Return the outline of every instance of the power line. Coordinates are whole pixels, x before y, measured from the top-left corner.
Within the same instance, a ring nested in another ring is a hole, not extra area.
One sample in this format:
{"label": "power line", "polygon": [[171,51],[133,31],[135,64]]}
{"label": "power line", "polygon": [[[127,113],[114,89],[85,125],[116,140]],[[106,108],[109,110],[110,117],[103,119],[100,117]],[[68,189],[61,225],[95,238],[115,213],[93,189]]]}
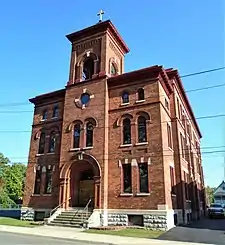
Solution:
{"label": "power line", "polygon": [[[110,160],[117,161],[126,158],[130,159],[133,158],[140,158],[139,156],[133,157],[130,155],[126,154],[122,154],[114,153],[113,152],[108,155],[115,155],[115,158],[98,158],[104,154],[94,154],[92,155],[98,159],[96,160]],[[152,159],[160,157],[171,157],[175,155],[182,156],[183,153],[178,153],[174,154],[172,151],[171,154],[158,154],[160,153],[164,153],[162,152],[157,151],[155,152],[145,154],[145,158],[150,158]],[[206,156],[214,154],[223,153],[225,153],[225,150],[221,150],[219,151],[206,151],[201,152],[201,155],[205,155],[206,153]],[[35,163],[33,164],[38,164],[38,160],[36,161],[29,161],[28,156],[27,158],[28,160],[25,162],[23,162],[16,160],[20,163],[26,163],[30,164]],[[61,161],[60,160],[58,161],[51,161],[51,163],[59,164],[61,163],[68,162],[70,162],[65,160]],[[194,153],[194,155],[198,155],[198,153]],[[185,160],[184,156],[183,159]],[[44,154],[43,155],[44,157]],[[222,155],[221,156],[222,158]],[[46,163],[46,160],[45,161]]]}
{"label": "power line", "polygon": [[[203,149],[218,149],[225,148],[225,145],[221,146],[212,146],[204,147],[200,147],[201,151]],[[28,158],[28,156],[24,156],[22,157],[8,157],[6,158],[13,159],[19,159]],[[159,150],[161,151],[154,151],[154,153],[157,152],[161,153],[162,152],[168,151],[171,152],[171,150],[169,149],[164,149],[163,151]],[[200,148],[192,147],[191,150],[197,150]],[[179,148],[179,150],[188,150],[185,148]],[[211,152],[215,153],[213,152],[218,153],[218,152],[220,153],[221,151],[215,151],[215,150]],[[116,153],[109,153],[112,154],[118,154],[118,152]],[[59,154],[54,154],[55,157],[56,155],[59,156]],[[225,151],[224,149],[222,152]],[[209,153],[208,151],[207,153]],[[197,154],[196,152],[195,154]],[[99,155],[101,155],[100,153]]]}
{"label": "power line", "polygon": [[[203,90],[213,89],[214,88],[224,87],[225,85],[225,83],[222,84],[214,85],[215,86],[203,87],[190,90],[186,91],[184,92],[186,93],[195,92]],[[6,110],[8,111],[4,110],[6,111],[0,111],[0,114],[8,114],[25,113],[33,113],[33,109],[32,111],[22,111],[18,110],[14,111],[10,110],[11,111]],[[149,96],[145,97],[145,99],[150,98],[154,98],[167,97],[164,95],[161,95],[157,96]],[[104,104],[100,104],[94,105],[96,104],[93,104],[89,106],[89,108],[92,107],[98,107]],[[130,99],[129,102],[135,101],[136,103],[136,99]],[[118,103],[116,104],[116,102],[113,102],[113,103],[117,105]],[[98,93],[94,95],[100,94],[102,93]]]}
{"label": "power line", "polygon": [[182,78],[187,77],[194,76],[207,73],[213,72],[225,69],[225,67],[219,67],[221,68],[217,68],[203,71],[189,74],[184,75],[180,76]]}
{"label": "power line", "polygon": [[[209,119],[218,118],[225,117],[225,114],[219,114],[217,115],[213,115],[205,116],[197,117],[194,119],[200,120],[205,119]],[[29,133],[27,132],[31,133],[31,131],[29,130],[1,130],[0,133]],[[96,126],[95,129],[108,128],[112,129],[113,127],[114,126],[109,127],[109,126],[104,127]],[[158,123],[163,123],[174,122],[175,118],[171,120],[162,121]],[[193,121],[193,119],[183,119],[183,121]]]}
{"label": "power line", "polygon": [[[219,67],[221,68],[217,68],[203,71],[194,73],[192,73],[180,76],[181,78],[193,76],[199,75],[201,74],[213,72],[225,69],[225,67]],[[29,105],[27,104],[31,105],[31,103],[30,103],[26,101],[27,102],[22,102],[6,103],[0,104],[0,107],[10,106],[14,106]],[[193,89],[194,90],[185,91],[185,93],[189,92],[193,92],[202,90],[215,88],[225,86],[225,84],[219,84],[217,85],[211,86],[209,87]]]}
{"label": "power line", "polygon": [[211,86],[199,88],[194,89],[190,90],[186,90],[185,93],[196,92],[198,91],[211,89],[215,88],[224,87],[225,85],[225,83],[221,84],[219,84]]}

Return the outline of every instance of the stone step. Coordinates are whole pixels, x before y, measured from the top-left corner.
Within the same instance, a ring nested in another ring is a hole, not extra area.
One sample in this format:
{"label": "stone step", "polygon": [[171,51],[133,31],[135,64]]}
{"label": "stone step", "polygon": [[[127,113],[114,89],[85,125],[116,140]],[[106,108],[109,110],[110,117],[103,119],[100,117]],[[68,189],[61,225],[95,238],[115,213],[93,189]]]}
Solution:
{"label": "stone step", "polygon": [[58,217],[66,219],[78,218],[83,219],[87,219],[91,216],[89,215],[82,215],[84,216],[80,215],[82,216],[78,215],[72,215],[74,216],[70,215],[62,214],[64,215],[58,215],[56,218]]}
{"label": "stone step", "polygon": [[86,218],[82,219],[78,217],[71,218],[57,217],[53,220],[62,221],[69,221],[67,222],[74,221],[80,221],[85,220],[83,221],[88,220]]}
{"label": "stone step", "polygon": [[73,213],[71,212],[61,212],[60,216],[61,215],[65,215],[64,214],[68,216],[71,215],[71,216],[76,215],[81,215],[79,216],[84,215],[90,215],[93,213],[91,212],[82,212],[84,213],[80,212],[76,212],[78,213],[74,212]]}
{"label": "stone step", "polygon": [[81,224],[84,222],[81,220],[72,220],[74,221],[66,220],[54,220],[50,223],[54,223],[69,224]]}
{"label": "stone step", "polygon": [[71,224],[57,223],[52,223],[52,222],[47,225],[52,226],[56,226],[69,227],[76,228],[80,228],[83,227],[79,224]]}
{"label": "stone step", "polygon": [[92,215],[90,214],[76,214],[72,215],[68,214],[70,215],[66,214],[60,214],[56,217],[66,217],[70,218],[77,217],[81,218],[84,217],[88,217],[88,218]]}

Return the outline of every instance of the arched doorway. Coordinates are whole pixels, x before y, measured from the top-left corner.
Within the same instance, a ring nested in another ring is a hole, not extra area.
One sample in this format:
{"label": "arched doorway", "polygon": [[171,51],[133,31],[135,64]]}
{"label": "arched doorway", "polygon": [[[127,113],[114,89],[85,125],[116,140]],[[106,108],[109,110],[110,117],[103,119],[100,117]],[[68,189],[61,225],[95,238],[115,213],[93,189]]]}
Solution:
{"label": "arched doorway", "polygon": [[69,163],[66,164],[62,167],[60,175],[61,184],[60,193],[60,202],[64,208],[75,207],[85,207],[90,200],[89,207],[96,208],[100,208],[100,168],[98,163],[96,159],[90,155],[83,153],[81,153],[74,156]]}
{"label": "arched doorway", "polygon": [[89,207],[94,205],[94,198],[95,192],[94,194],[95,189],[94,172],[92,167],[90,163],[84,161],[80,161],[73,164],[72,163],[70,174],[70,184],[71,202],[71,206],[74,207],[85,207],[87,203],[91,200]]}

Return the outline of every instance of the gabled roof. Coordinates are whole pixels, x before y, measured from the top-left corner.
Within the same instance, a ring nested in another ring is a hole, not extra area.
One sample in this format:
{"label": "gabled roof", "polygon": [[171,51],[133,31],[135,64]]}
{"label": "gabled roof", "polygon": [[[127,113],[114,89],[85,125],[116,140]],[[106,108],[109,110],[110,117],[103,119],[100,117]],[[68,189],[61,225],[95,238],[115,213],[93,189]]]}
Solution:
{"label": "gabled roof", "polygon": [[225,197],[225,183],[223,180],[222,182],[216,189],[213,194],[215,196],[220,195],[224,195]]}

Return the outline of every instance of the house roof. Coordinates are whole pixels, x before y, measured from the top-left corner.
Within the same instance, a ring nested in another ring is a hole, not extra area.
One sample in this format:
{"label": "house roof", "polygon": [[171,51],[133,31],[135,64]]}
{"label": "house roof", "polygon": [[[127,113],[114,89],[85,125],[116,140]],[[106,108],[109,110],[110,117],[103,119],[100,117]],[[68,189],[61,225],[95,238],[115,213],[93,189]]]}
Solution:
{"label": "house roof", "polygon": [[215,196],[220,195],[224,195],[225,197],[225,183],[223,180],[222,182],[216,189],[213,194]]}
{"label": "house roof", "polygon": [[85,37],[90,36],[94,34],[106,31],[109,31],[116,39],[119,45],[122,49],[125,54],[129,52],[129,48],[128,47],[124,41],[115,27],[110,20],[107,20],[103,22],[98,22],[98,23],[94,25],[73,33],[66,35],[67,39],[71,42],[74,42],[79,40]]}

